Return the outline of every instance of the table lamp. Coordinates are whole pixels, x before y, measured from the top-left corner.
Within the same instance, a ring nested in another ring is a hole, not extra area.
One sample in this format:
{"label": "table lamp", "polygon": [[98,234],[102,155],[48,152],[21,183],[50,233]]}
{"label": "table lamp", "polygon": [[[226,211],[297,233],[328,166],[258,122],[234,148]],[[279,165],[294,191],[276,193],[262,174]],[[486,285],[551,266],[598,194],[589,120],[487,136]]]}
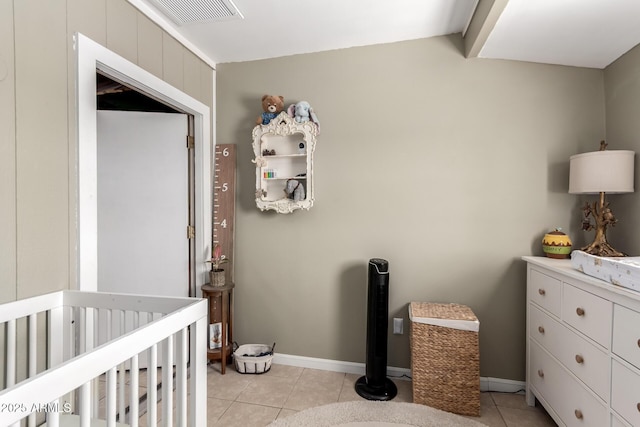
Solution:
{"label": "table lamp", "polygon": [[[584,217],[582,224],[582,229],[588,231],[595,229],[596,233],[593,242],[580,250],[593,255],[608,257],[619,257],[627,255],[615,249],[607,242],[606,231],[609,225],[613,226],[617,221],[609,205],[605,200],[605,193],[628,193],[634,191],[634,152],[625,150],[606,150],[607,144],[603,140],[600,144],[600,151],[578,154],[570,157],[570,167],[569,194],[599,194],[599,201],[590,205],[587,201],[583,209]],[[591,216],[595,222],[595,226],[591,222]]]}

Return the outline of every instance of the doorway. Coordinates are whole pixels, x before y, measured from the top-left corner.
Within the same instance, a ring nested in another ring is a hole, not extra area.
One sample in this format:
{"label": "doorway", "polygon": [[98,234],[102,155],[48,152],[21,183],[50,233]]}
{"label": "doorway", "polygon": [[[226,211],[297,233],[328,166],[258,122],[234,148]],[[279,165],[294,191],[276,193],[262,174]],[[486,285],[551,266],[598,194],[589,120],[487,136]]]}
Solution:
{"label": "doorway", "polygon": [[189,224],[188,152],[185,142],[188,126],[186,114],[130,111],[98,110],[97,180],[98,212],[98,291],[105,292],[187,297],[189,293],[190,262],[187,228]]}
{"label": "doorway", "polygon": [[211,251],[211,178],[210,109],[203,104],[81,34],[74,35],[77,55],[77,106],[78,110],[77,123],[78,132],[77,169],[72,170],[77,180],[77,234],[78,290],[98,291],[98,217],[97,127],[97,110],[96,89],[98,73],[132,88],[150,98],[167,105],[176,110],[194,116],[189,126],[193,128],[194,149],[193,170],[193,215],[195,226],[192,231],[194,251],[193,259],[194,279],[190,285],[188,294],[194,296],[201,285],[206,283],[207,273],[206,261]]}
{"label": "doorway", "polygon": [[186,230],[193,222],[191,215],[193,211],[193,150],[185,143],[193,117],[178,111],[102,74],[97,73],[97,135],[98,257],[98,291],[107,292],[188,297],[194,284],[193,246]]}

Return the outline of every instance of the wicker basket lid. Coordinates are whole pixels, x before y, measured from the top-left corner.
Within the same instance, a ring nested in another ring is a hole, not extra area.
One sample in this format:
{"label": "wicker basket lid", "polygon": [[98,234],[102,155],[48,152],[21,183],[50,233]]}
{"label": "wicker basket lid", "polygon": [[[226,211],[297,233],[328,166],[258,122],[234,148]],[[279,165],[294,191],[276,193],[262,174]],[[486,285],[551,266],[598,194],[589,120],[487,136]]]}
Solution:
{"label": "wicker basket lid", "polygon": [[449,303],[440,303],[411,302],[409,306],[409,317],[412,322],[440,326],[455,329],[475,332],[479,331],[479,321],[471,309],[465,305]]}

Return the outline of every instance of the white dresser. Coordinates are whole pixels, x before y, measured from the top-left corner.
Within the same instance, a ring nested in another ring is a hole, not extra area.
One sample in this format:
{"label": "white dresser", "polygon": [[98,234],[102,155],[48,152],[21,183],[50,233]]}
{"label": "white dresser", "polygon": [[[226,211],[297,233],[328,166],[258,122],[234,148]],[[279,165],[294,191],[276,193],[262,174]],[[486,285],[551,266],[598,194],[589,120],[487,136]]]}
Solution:
{"label": "white dresser", "polygon": [[640,427],[640,293],[616,286],[591,277],[572,268],[570,261],[528,256],[523,258],[527,263],[527,359],[526,376],[528,405],[534,405],[536,397],[559,426],[602,427]]}

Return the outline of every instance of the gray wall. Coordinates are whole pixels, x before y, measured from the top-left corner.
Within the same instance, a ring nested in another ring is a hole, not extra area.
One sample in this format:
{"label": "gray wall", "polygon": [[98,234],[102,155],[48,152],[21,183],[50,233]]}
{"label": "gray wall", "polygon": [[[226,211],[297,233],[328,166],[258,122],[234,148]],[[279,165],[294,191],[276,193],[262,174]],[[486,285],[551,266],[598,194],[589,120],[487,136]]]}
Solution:
{"label": "gray wall", "polygon": [[16,299],[16,224],[16,156],[15,131],[15,92],[13,26],[13,4],[9,1],[0,1],[0,302],[9,301]]}
{"label": "gray wall", "polygon": [[[557,226],[568,228],[575,224],[576,197],[568,195],[568,158],[580,148],[596,144],[605,136],[603,71],[497,60],[465,59],[460,35],[249,62],[221,64],[217,67],[217,142],[238,144],[235,282],[236,286],[235,337],[240,343],[275,342],[280,353],[364,363],[367,260],[377,256],[390,261],[391,280],[390,317],[404,317],[408,332],[407,304],[411,301],[455,302],[470,305],[481,321],[481,376],[524,380],[525,314],[525,267],[520,255],[540,254],[543,234]],[[315,157],[316,202],[312,210],[285,215],[258,211],[254,201],[255,181],[251,136],[262,94],[284,95],[286,105],[305,99],[314,106],[322,125]],[[410,366],[409,338],[405,335],[389,335],[389,366]]]}
{"label": "gray wall", "polygon": [[[608,149],[618,149],[640,151],[640,46],[637,46],[606,68],[604,76],[606,99],[606,134],[609,145]],[[608,200],[619,222],[607,232],[609,242],[616,248],[630,255],[640,256],[640,231],[638,220],[640,209],[640,200],[637,193],[619,195],[608,195]],[[640,167],[636,154],[636,168],[635,191],[640,191],[640,184],[638,180],[638,171]],[[591,146],[589,151],[595,151],[595,147]],[[594,238],[592,232],[588,238]]]}
{"label": "gray wall", "polygon": [[75,287],[76,256],[75,249],[75,178],[73,173],[75,161],[75,55],[72,44],[72,36],[77,30],[213,108],[213,70],[124,0],[55,0],[43,2],[38,0],[0,0],[0,303],[56,290]]}

